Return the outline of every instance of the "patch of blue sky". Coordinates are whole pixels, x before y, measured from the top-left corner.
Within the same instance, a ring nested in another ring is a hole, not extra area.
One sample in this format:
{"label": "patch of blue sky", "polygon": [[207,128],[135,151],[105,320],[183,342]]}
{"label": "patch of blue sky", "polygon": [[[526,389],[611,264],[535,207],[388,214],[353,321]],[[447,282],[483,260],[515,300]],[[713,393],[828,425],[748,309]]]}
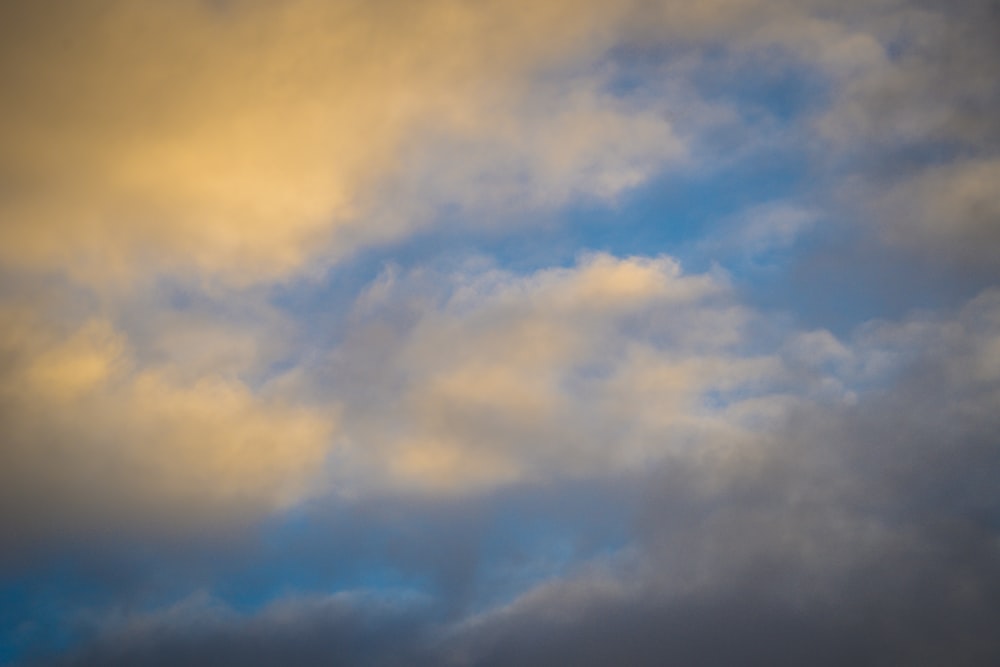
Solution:
{"label": "patch of blue sky", "polygon": [[378,594],[416,594],[439,600],[444,608],[484,608],[499,601],[506,601],[546,578],[561,575],[577,564],[621,548],[629,542],[635,498],[609,484],[609,493],[599,493],[583,482],[559,484],[556,488],[524,488],[507,490],[488,497],[470,498],[463,508],[443,507],[434,502],[410,507],[404,498],[360,507],[323,505],[273,518],[262,530],[259,551],[250,559],[227,567],[215,575],[213,593],[238,609],[247,611],[286,595],[321,590],[329,593],[363,590]]}
{"label": "patch of blue sky", "polygon": [[107,604],[114,599],[115,592],[104,587],[101,581],[83,575],[70,559],[59,563],[49,562],[37,564],[0,583],[0,664],[6,665],[36,657],[64,652],[86,639],[78,620],[79,610]]}
{"label": "patch of blue sky", "polygon": [[[699,65],[698,92],[714,103],[727,104],[747,115],[737,127],[719,128],[719,133],[697,138],[692,165],[671,165],[645,183],[609,203],[582,196],[558,210],[523,211],[509,215],[511,219],[471,224],[469,218],[483,215],[454,205],[440,207],[425,229],[402,240],[368,248],[336,264],[321,281],[308,278],[275,287],[274,302],[296,313],[321,314],[343,307],[390,262],[404,270],[419,265],[440,266],[474,254],[493,258],[500,266],[518,272],[571,264],[581,252],[600,250],[619,255],[687,254],[690,245],[714,231],[714,224],[754,204],[793,196],[806,187],[808,157],[790,141],[762,147],[752,138],[761,133],[759,124],[794,124],[822,101],[825,83],[814,72],[771,57],[748,58],[721,48],[705,52]],[[661,93],[659,81],[669,84],[670,51],[619,49],[610,54],[607,90],[624,99],[644,97],[652,80],[653,93]],[[691,263],[704,264],[701,257],[690,256]]]}
{"label": "patch of blue sky", "polygon": [[37,606],[37,599],[35,591],[25,579],[0,585],[0,664],[9,664],[21,656],[26,649],[37,642],[45,622],[32,615]]}
{"label": "patch of blue sky", "polygon": [[571,265],[583,253],[601,251],[619,256],[667,254],[679,258],[688,270],[699,271],[708,269],[713,261],[696,248],[697,242],[713,232],[720,221],[727,220],[752,205],[793,196],[800,185],[804,171],[801,156],[773,154],[748,163],[731,164],[717,170],[688,172],[669,170],[611,203],[587,201],[545,213],[526,213],[509,225],[485,227],[446,221],[402,241],[366,250],[333,267],[321,281],[303,280],[276,288],[273,302],[328,337],[334,336],[357,295],[390,263],[403,273],[418,266],[449,267],[475,255],[488,258],[504,269],[523,274],[547,267]]}
{"label": "patch of blue sky", "polygon": [[395,566],[390,557],[382,557],[387,534],[380,525],[362,527],[360,517],[347,518],[361,533],[353,532],[348,525],[331,525],[329,521],[318,521],[301,507],[273,517],[261,525],[240,556],[212,569],[205,582],[210,584],[210,594],[238,613],[251,614],[274,602],[288,597],[324,594],[359,593],[390,597],[410,598],[427,594],[428,586],[426,577]]}
{"label": "patch of blue sky", "polygon": [[476,613],[511,602],[518,596],[543,583],[571,575],[575,569],[619,552],[630,544],[624,535],[613,536],[607,535],[598,542],[584,538],[562,523],[550,521],[533,522],[522,518],[509,522],[511,533],[497,534],[495,543],[491,543],[483,562],[470,612]]}
{"label": "patch of blue sky", "polygon": [[[625,99],[642,99],[668,91],[678,93],[691,87],[704,102],[726,105],[738,110],[745,120],[770,120],[775,122],[791,124],[820,110],[828,103],[833,90],[830,80],[822,71],[796,58],[789,58],[778,45],[752,48],[717,42],[692,50],[689,45],[622,45],[612,50],[601,71],[606,75],[606,91]],[[683,120],[685,111],[667,106],[667,114]]]}
{"label": "patch of blue sky", "polygon": [[188,549],[177,547],[163,551],[146,542],[117,544],[112,551],[92,554],[84,547],[66,550],[73,553],[60,561],[34,564],[0,583],[0,664],[12,664],[39,656],[63,654],[92,639],[99,627],[93,624],[100,618],[121,613],[132,614],[155,613],[198,595],[206,595],[238,614],[251,615],[273,603],[290,597],[350,593],[371,594],[383,600],[397,599],[403,603],[429,598],[427,580],[420,572],[394,566],[394,561],[377,556],[387,546],[378,526],[366,531],[368,548],[345,554],[341,549],[349,540],[335,539],[318,550],[315,543],[293,538],[296,532],[323,529],[305,520],[301,512],[293,511],[262,526],[258,535],[244,535]]}
{"label": "patch of blue sky", "polygon": [[219,573],[213,583],[211,595],[238,613],[252,614],[280,600],[302,596],[349,594],[372,595],[385,600],[398,600],[432,599],[425,582],[390,566],[381,566],[373,562],[338,570],[336,561],[330,564],[327,571],[300,565],[292,558],[258,562],[251,567]]}
{"label": "patch of blue sky", "polygon": [[490,528],[481,541],[481,560],[472,611],[482,611],[488,607],[508,602],[541,582],[569,574],[577,567],[621,550],[630,543],[636,499],[621,489],[594,489],[585,482],[568,482],[549,490],[526,490],[520,494],[510,494],[494,511],[488,524]]}
{"label": "patch of blue sky", "polygon": [[718,231],[723,224],[751,206],[795,196],[803,174],[800,162],[792,156],[764,156],[753,164],[739,163],[708,173],[672,173],[666,174],[632,193],[616,207],[600,209],[591,207],[572,210],[567,213],[568,234],[573,235],[580,249],[604,251],[617,255],[651,255],[668,254],[680,260],[687,272],[703,272],[721,260],[701,250],[700,242]]}
{"label": "patch of blue sky", "polygon": [[[828,101],[828,82],[815,70],[771,51],[737,53],[720,46],[701,51],[696,82],[699,94],[709,101],[740,110],[740,122],[694,142],[693,165],[669,165],[648,181],[610,202],[581,198],[559,209],[511,214],[511,220],[469,225],[473,212],[454,207],[442,208],[433,223],[405,239],[368,248],[334,265],[322,279],[305,278],[275,287],[272,300],[299,323],[305,344],[295,347],[303,357],[336,345],[347,329],[350,309],[359,294],[391,264],[402,274],[419,266],[448,270],[471,257],[482,257],[515,274],[573,264],[582,253],[601,251],[618,256],[667,254],[678,259],[687,272],[724,270],[742,302],[769,317],[805,329],[825,328],[842,337],[875,317],[899,318],[916,308],[934,308],[972,295],[983,281],[915,263],[875,238],[870,221],[852,220],[832,194],[859,157],[847,155],[845,164],[816,159],[815,144],[809,141],[809,124]],[[622,51],[612,53],[608,87],[620,97],[641,96],[659,72],[669,72],[670,51]],[[817,220],[770,244],[744,239],[740,220],[764,206],[800,206],[812,211]],[[948,147],[923,146],[919,161],[907,156],[907,165],[946,158]],[[304,361],[300,358],[279,361],[272,370],[275,374]],[[757,143],[755,132],[769,137]]]}

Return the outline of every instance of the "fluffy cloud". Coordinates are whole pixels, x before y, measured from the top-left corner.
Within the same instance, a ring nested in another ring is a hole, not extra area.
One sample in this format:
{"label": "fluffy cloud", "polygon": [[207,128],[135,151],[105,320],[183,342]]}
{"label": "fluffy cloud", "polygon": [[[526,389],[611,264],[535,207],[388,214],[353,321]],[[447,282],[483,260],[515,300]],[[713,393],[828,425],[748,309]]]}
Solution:
{"label": "fluffy cloud", "polygon": [[[729,465],[692,448],[611,483],[639,489],[640,502],[628,524],[629,543],[531,588],[511,601],[470,612],[450,608],[447,601],[404,592],[285,597],[248,613],[200,594],[154,612],[117,611],[86,617],[96,638],[64,659],[39,664],[108,664],[155,665],[183,659],[191,664],[284,664],[290,654],[303,666],[348,656],[352,664],[541,665],[568,658],[584,666],[624,659],[636,665],[662,664],[665,655],[699,666],[741,661],[779,664],[899,663],[981,665],[996,661],[1000,648],[991,631],[998,619],[995,470],[1000,462],[992,436],[998,425],[1000,372],[995,363],[1000,324],[998,295],[987,291],[948,317],[923,315],[861,327],[848,344],[831,342],[828,335],[809,334],[791,346],[799,357],[818,349],[843,361],[839,373],[844,381],[881,380],[853,405],[820,398],[798,404],[765,436],[745,442],[739,466]],[[450,521],[440,539],[477,540],[483,525]],[[441,549],[434,566],[458,568],[454,549]],[[601,490],[603,502],[621,502],[622,496]],[[587,506],[569,493],[567,508]],[[383,519],[366,513],[365,524]]]}
{"label": "fluffy cloud", "polygon": [[[863,400],[850,404],[820,396],[799,403],[765,433],[743,441],[737,465],[692,447],[610,482],[639,490],[640,502],[629,514],[627,544],[537,585],[508,602],[472,610],[397,591],[381,600],[370,596],[289,597],[248,614],[201,597],[156,612],[103,615],[98,639],[64,664],[158,664],[182,655],[196,665],[247,659],[252,664],[279,664],[291,651],[303,665],[322,664],[335,655],[350,655],[355,664],[540,665],[567,658],[584,665],[627,659],[631,665],[662,664],[665,655],[699,666],[741,661],[779,664],[906,663],[980,665],[996,661],[1000,647],[990,631],[999,619],[995,472],[1000,462],[994,437],[1000,406],[1000,369],[996,364],[1000,301],[988,291],[947,317],[923,315],[861,327],[848,343],[833,344],[827,335],[810,334],[791,346],[799,357],[816,348],[843,361],[837,376],[860,385],[877,377],[877,385],[859,389]],[[440,538],[461,542],[477,539],[484,525],[452,521]],[[446,569],[459,567],[454,549],[442,549],[434,564]],[[621,502],[624,496],[591,486],[604,502]],[[589,506],[568,492],[567,508]],[[250,636],[257,644],[252,656],[243,653]],[[558,284],[550,275],[540,283]]]}
{"label": "fluffy cloud", "polygon": [[[676,3],[547,3],[529,14],[503,0],[469,6],[448,0],[419,4],[322,3],[305,0],[275,6],[252,2],[216,4],[191,0],[175,3],[115,3],[67,8],[49,2],[5,9],[1,88],[10,103],[0,130],[3,146],[2,261],[8,266],[63,271],[92,283],[127,282],[148,271],[195,272],[242,284],[285,277],[368,245],[403,236],[455,207],[477,220],[562,204],[578,197],[611,200],[686,154],[691,137],[678,138],[669,118],[683,118],[691,103],[616,86],[616,47],[682,45],[698,60],[721,44],[736,58],[777,49],[788,59],[811,64],[835,87],[833,107],[823,125],[838,144],[866,138],[885,104],[874,91],[896,90],[920,103],[891,105],[927,111],[941,87],[915,75],[941,44],[958,46],[963,62],[982,62],[983,39],[952,39],[944,15],[895,3],[848,5],[830,13],[824,3],[711,2],[692,8]],[[984,119],[950,121],[946,112],[982,107],[990,99],[983,74],[941,75],[950,85],[937,120],[918,120],[907,136],[925,134],[922,127],[956,125],[954,136],[981,138]],[[962,10],[960,26],[976,26],[977,12]],[[897,60],[889,52],[895,44],[905,45]]]}
{"label": "fluffy cloud", "polygon": [[734,444],[781,413],[786,400],[775,387],[784,370],[776,356],[740,354],[751,313],[736,304],[722,276],[684,274],[674,259],[584,255],[575,266],[517,275],[485,265],[450,273],[383,274],[358,301],[343,341],[331,351],[301,350],[291,358],[279,340],[289,337],[290,324],[269,310],[233,299],[224,309],[203,297],[181,306],[121,304],[105,318],[62,319],[37,313],[41,303],[5,310],[2,389],[5,521],[13,544],[97,520],[133,527],[146,523],[187,526],[271,513],[327,492],[360,498],[400,490],[434,494],[479,493],[510,484],[635,469],[685,447]]}
{"label": "fluffy cloud", "polygon": [[[639,182],[682,150],[663,113],[614,97],[588,65],[610,45],[620,9],[552,2],[527,17],[514,3],[498,1],[470,7],[446,0],[427,4],[346,2],[238,3],[219,5],[193,1],[174,3],[110,3],[67,8],[53,3],[4,8],[4,52],[0,86],[12,104],[0,128],[4,150],[3,262],[14,266],[63,270],[94,283],[119,282],[147,270],[196,271],[241,283],[288,276],[318,258],[335,258],[363,244],[391,238],[425,220],[428,205],[545,206],[579,194],[606,199]],[[542,75],[555,78],[555,87],[533,84]]]}
{"label": "fluffy cloud", "polygon": [[[106,1],[68,5],[44,1],[0,7],[0,441],[0,663],[27,646],[54,645],[66,664],[329,664],[661,664],[666,657],[690,664],[996,664],[998,447],[1000,405],[1000,302],[995,288],[997,243],[996,11],[989,2],[727,0],[521,3],[515,0],[402,2]],[[372,586],[382,594],[326,594]]]}
{"label": "fluffy cloud", "polygon": [[956,160],[943,165],[929,167],[890,187],[886,192],[871,194],[873,214],[883,221],[885,232],[890,241],[932,256],[934,260],[989,266],[1000,249],[1000,199],[995,186],[1000,178],[1000,158]]}
{"label": "fluffy cloud", "polygon": [[281,396],[257,389],[236,376],[213,373],[191,375],[191,368],[178,368],[170,363],[150,364],[136,357],[126,337],[105,320],[95,318],[63,332],[40,320],[12,311],[4,312],[3,373],[0,377],[0,408],[4,447],[0,454],[3,533],[9,548],[37,538],[90,530],[96,523],[156,531],[266,512],[295,503],[314,486],[316,466],[325,458],[334,424],[331,412],[321,413],[292,404]]}
{"label": "fluffy cloud", "polygon": [[292,357],[280,341],[289,337],[291,324],[250,299],[244,306],[233,295],[223,309],[204,296],[174,308],[158,302],[109,308],[109,318],[87,317],[62,321],[35,313],[40,304],[5,310],[4,371],[2,379],[5,493],[12,511],[3,519],[24,536],[49,533],[73,520],[142,524],[144,515],[165,523],[198,524],[204,519],[264,515],[330,491],[342,496],[365,497],[403,490],[430,494],[480,493],[511,484],[633,470],[694,447],[720,457],[781,416],[792,399],[784,392],[790,367],[774,352],[748,353],[746,336],[756,315],[738,305],[722,274],[686,275],[674,259],[593,255],[582,256],[574,266],[516,274],[485,265],[469,265],[451,273],[416,271],[402,277],[388,270],[357,300],[342,341],[331,350],[300,350]]}
{"label": "fluffy cloud", "polygon": [[855,146],[858,139],[884,149],[900,143],[913,144],[958,142],[970,146],[997,145],[996,125],[990,117],[989,109],[996,104],[999,92],[990,72],[998,54],[995,36],[999,16],[989,2],[966,0],[949,5],[946,11],[921,3],[888,3],[863,26],[871,38],[868,44],[853,43],[853,57],[860,62],[850,77],[844,79],[842,88],[820,124],[822,131],[835,140]]}
{"label": "fluffy cloud", "polygon": [[[705,443],[726,434],[734,441],[756,421],[772,418],[783,400],[775,386],[783,371],[779,360],[765,355],[745,357],[737,351],[752,315],[734,303],[723,278],[710,275],[685,275],[671,258],[618,258],[600,254],[583,257],[575,266],[518,275],[491,268],[463,270],[449,276],[432,275],[396,277],[387,273],[359,304],[354,328],[322,374],[334,385],[328,388],[344,406],[346,439],[339,453],[399,484],[441,491],[487,488],[498,484],[637,467],[693,442]],[[356,486],[359,479],[348,477],[343,483]],[[399,313],[413,314],[400,322]]]}

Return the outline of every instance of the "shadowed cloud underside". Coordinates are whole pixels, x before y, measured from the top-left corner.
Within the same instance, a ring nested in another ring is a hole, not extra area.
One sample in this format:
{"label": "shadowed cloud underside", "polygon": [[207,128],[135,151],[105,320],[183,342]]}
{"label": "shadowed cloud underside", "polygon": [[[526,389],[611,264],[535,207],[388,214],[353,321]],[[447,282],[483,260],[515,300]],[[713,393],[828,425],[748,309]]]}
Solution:
{"label": "shadowed cloud underside", "polygon": [[155,665],[997,665],[1000,656],[1000,323],[1000,98],[997,6],[991,2],[712,0],[543,1],[93,0],[41,2],[0,5],[0,663],[22,666]]}

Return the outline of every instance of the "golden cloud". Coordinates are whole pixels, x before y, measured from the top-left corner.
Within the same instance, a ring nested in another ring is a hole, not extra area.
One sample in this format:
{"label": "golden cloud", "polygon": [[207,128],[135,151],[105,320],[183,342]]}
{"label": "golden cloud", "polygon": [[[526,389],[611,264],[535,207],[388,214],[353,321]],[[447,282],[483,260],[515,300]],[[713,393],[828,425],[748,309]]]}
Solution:
{"label": "golden cloud", "polygon": [[[283,2],[112,2],[5,4],[0,11],[0,90],[6,102],[0,129],[0,177],[6,186],[0,210],[0,261],[11,266],[60,270],[93,283],[122,282],[141,270],[198,271],[238,283],[278,278],[303,269],[311,260],[336,258],[360,244],[388,238],[421,222],[415,213],[434,199],[528,201],[539,205],[581,192],[607,198],[643,179],[660,161],[678,155],[679,144],[662,115],[625,105],[600,90],[600,79],[576,76],[571,87],[539,90],[531,81],[543,72],[587,61],[609,46],[622,11],[610,3],[546,2],[525,13],[520,3],[500,0],[473,4],[447,0],[420,3],[300,0]],[[453,150],[481,158],[477,167],[444,174]],[[436,171],[437,192],[420,180],[429,168]]]}
{"label": "golden cloud", "polygon": [[126,338],[106,321],[94,319],[66,335],[18,312],[3,312],[4,338],[0,355],[8,361],[0,378],[0,411],[4,446],[0,452],[0,496],[4,509],[0,521],[10,534],[67,530],[74,524],[83,531],[93,520],[154,527],[160,524],[196,525],[209,518],[266,512],[293,504],[322,486],[321,470],[336,426],[332,415],[291,404],[279,396],[257,390],[233,377],[209,375],[180,382],[170,366],[142,365],[134,356]]}
{"label": "golden cloud", "polygon": [[[740,340],[749,315],[731,304],[727,287],[709,275],[685,275],[671,258],[618,257],[598,254],[582,257],[575,266],[519,275],[487,269],[442,278],[451,297],[435,308],[422,299],[419,320],[394,331],[368,328],[364,321],[354,323],[364,334],[349,339],[322,373],[351,378],[357,390],[334,391],[344,406],[345,456],[356,469],[370,471],[363,493],[385,486],[448,494],[474,491],[510,483],[627,469],[677,453],[695,441],[710,449],[724,434],[730,443],[743,442],[757,423],[780,416],[772,383],[783,371],[777,358],[741,358],[730,347]],[[407,310],[405,293],[397,294],[398,280],[384,276],[364,299],[365,317],[377,319],[379,308]],[[746,393],[717,405],[705,398],[710,393]]]}

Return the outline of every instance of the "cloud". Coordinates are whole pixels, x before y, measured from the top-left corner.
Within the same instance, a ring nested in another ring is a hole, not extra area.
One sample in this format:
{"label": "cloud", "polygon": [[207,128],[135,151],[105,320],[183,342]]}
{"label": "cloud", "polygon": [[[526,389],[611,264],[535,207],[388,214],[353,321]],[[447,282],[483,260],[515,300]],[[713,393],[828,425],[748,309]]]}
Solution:
{"label": "cloud", "polygon": [[[862,327],[851,342],[849,355],[838,345],[841,380],[858,382],[876,372],[881,381],[850,404],[819,397],[792,407],[782,422],[758,439],[744,441],[737,465],[725,465],[692,451],[657,466],[645,480],[645,498],[633,530],[635,540],[619,559],[542,585],[510,603],[464,621],[455,632],[457,664],[549,664],[558,658],[589,665],[624,659],[631,664],[661,664],[666,657],[690,664],[762,663],[889,664],[894,662],[988,664],[1000,654],[1000,646],[988,631],[1000,614],[1000,572],[997,568],[997,492],[988,480],[1000,462],[995,445],[1000,381],[995,362],[995,341],[1000,329],[995,292],[985,292],[948,317],[924,315]],[[886,363],[886,349],[896,354]]]}
{"label": "cloud", "polygon": [[209,664],[280,665],[291,661],[298,665],[330,664],[330,660],[353,665],[405,665],[419,655],[421,633],[427,623],[421,616],[427,603],[418,599],[361,593],[285,599],[253,615],[244,615],[204,595],[192,597],[160,612],[144,614],[124,614],[114,619],[104,619],[103,639],[85,650],[54,663],[61,665],[172,665],[180,661],[195,665]]}
{"label": "cloud", "polygon": [[0,305],[0,624],[0,662],[46,643],[39,664],[454,664],[944,664],[996,664],[999,597],[996,433],[1000,432],[1000,307],[992,261],[997,254],[996,11],[989,2],[710,0],[706,2],[543,2],[528,12],[515,0],[401,2],[115,1],[70,6],[44,1],[0,9]]}
{"label": "cloud", "polygon": [[241,518],[295,504],[316,484],[315,467],[325,459],[335,422],[331,411],[319,412],[292,403],[278,394],[261,392],[233,375],[176,373],[171,363],[152,364],[136,357],[126,337],[106,320],[94,318],[62,333],[49,322],[14,312],[5,312],[2,352],[5,363],[0,382],[0,408],[4,449],[0,452],[3,540],[12,549],[34,541],[89,530],[96,524],[143,532],[207,525],[223,517]]}
{"label": "cloud", "polygon": [[[705,103],[615,86],[616,77],[630,66],[614,49],[677,42],[699,60],[721,43],[737,57],[779,49],[783,60],[811,63],[837,87],[828,127],[855,128],[836,132],[835,141],[865,139],[883,103],[864,91],[903,88],[920,102],[892,106],[927,110],[934,83],[911,83],[942,39],[959,46],[963,62],[981,62],[964,40],[939,35],[947,26],[974,27],[975,12],[935,13],[894,6],[849,5],[829,14],[822,3],[714,2],[687,9],[676,3],[549,3],[526,17],[515,3],[497,0],[470,7],[448,0],[420,4],[323,3],[303,0],[276,6],[252,2],[217,4],[189,0],[177,3],[109,3],[99,8],[66,8],[47,3],[5,8],[4,63],[0,85],[11,104],[0,128],[4,265],[63,272],[92,284],[126,284],[149,272],[200,275],[238,285],[282,279],[342,258],[359,248],[406,236],[450,210],[462,211],[465,225],[582,199],[612,200],[679,160],[713,161],[725,156],[690,156],[699,125],[680,137],[671,120]],[[942,77],[953,84],[938,108],[962,110],[969,94],[985,95],[980,69]],[[887,51],[896,42],[905,46],[897,64]],[[678,80],[679,87],[697,91],[697,81]],[[897,17],[913,29],[889,30]],[[989,127],[982,118],[958,125]]]}
{"label": "cloud", "polygon": [[927,168],[893,185],[886,191],[872,194],[874,214],[880,219],[890,242],[930,256],[932,260],[988,266],[1000,247],[1000,199],[994,186],[1000,176],[1000,158],[962,159]]}
{"label": "cloud", "polygon": [[3,413],[5,522],[12,545],[52,538],[73,524],[110,523],[128,532],[145,526],[192,528],[243,521],[281,511],[327,492],[359,498],[407,490],[420,494],[482,493],[511,484],[634,469],[689,444],[740,438],[781,412],[784,399],[774,388],[784,369],[776,357],[741,355],[738,349],[752,314],[737,305],[722,276],[684,274],[674,259],[593,255],[582,256],[574,266],[514,274],[489,266],[470,266],[449,274],[417,270],[411,277],[386,273],[359,299],[342,342],[331,349],[290,352],[282,341],[296,338],[291,323],[250,296],[226,291],[226,306],[202,294],[169,307],[170,292],[151,302],[112,302],[105,317],[75,318],[40,312],[43,302],[5,310],[4,369],[0,382]]}
{"label": "cloud", "polygon": [[[238,285],[281,278],[423,225],[433,206],[457,204],[491,210],[560,204],[576,194],[608,199],[644,180],[665,161],[677,158],[682,147],[662,112],[609,94],[588,65],[611,45],[620,10],[555,2],[527,18],[514,3],[499,1],[469,7],[445,0],[423,5],[313,2],[209,4],[192,0],[178,3],[118,3],[69,9],[49,3],[26,8],[5,7],[2,88],[12,106],[0,128],[4,150],[3,263],[16,267],[61,271],[96,284],[127,281],[144,271],[197,272]],[[543,75],[554,79],[554,86],[535,83]]]}
{"label": "cloud", "polygon": [[[989,290],[950,314],[917,314],[896,322],[876,322],[859,328],[847,343],[813,331],[791,346],[799,358],[841,359],[836,375],[845,383],[858,385],[863,399],[849,405],[822,395],[796,404],[766,432],[743,441],[734,458],[719,459],[696,447],[673,452],[668,458],[607,482],[613,490],[635,489],[639,504],[626,510],[626,545],[592,557],[506,601],[472,610],[405,594],[398,603],[359,595],[287,597],[246,613],[201,596],[151,613],[99,615],[97,638],[56,664],[157,664],[182,658],[194,665],[246,660],[249,664],[278,664],[292,655],[303,666],[347,658],[352,664],[545,665],[562,660],[597,666],[620,660],[650,666],[671,658],[698,666],[740,662],[776,664],[992,664],[1000,654],[993,632],[1000,612],[995,471],[1000,463],[995,443],[1000,400],[996,345],[1000,332],[1000,299]],[[584,527],[594,519],[587,502],[622,502],[622,495],[585,484],[573,491],[551,486]],[[502,526],[440,518],[435,537],[464,544]],[[418,538],[407,542],[401,556],[411,564],[430,554],[434,567],[458,569],[454,549],[426,550]],[[394,526],[408,526],[410,515],[388,508]],[[536,496],[526,501],[529,507],[545,507]],[[365,526],[382,519],[364,514]]]}
{"label": "cloud", "polygon": [[939,8],[920,3],[902,3],[870,17],[861,28],[872,40],[863,63],[841,77],[828,106],[815,120],[815,128],[826,141],[826,147],[841,163],[841,173],[836,173],[829,189],[847,201],[842,210],[875,238],[893,248],[904,248],[921,261],[944,266],[961,275],[990,270],[990,258],[996,254],[998,221],[997,202],[989,183],[995,181],[1000,134],[990,111],[1000,99],[1000,89],[991,73],[999,56],[995,36],[999,18],[993,5],[973,0]]}
{"label": "cloud", "polygon": [[753,314],[737,304],[722,275],[685,275],[674,259],[591,254],[569,267],[515,274],[486,265],[445,273],[417,269],[408,277],[386,272],[358,300],[342,341],[331,349],[288,350],[296,336],[293,324],[259,302],[256,293],[223,292],[225,305],[209,296],[162,295],[151,301],[111,301],[105,317],[72,318],[55,306],[45,315],[42,302],[5,310],[2,391],[6,512],[11,544],[22,544],[97,521],[133,530],[142,525],[197,528],[215,521],[227,524],[279,512],[328,492],[356,498],[405,491],[423,494],[483,493],[509,484],[600,475],[608,470],[633,470],[687,446],[731,446],[781,414],[788,399],[780,385],[785,369],[779,357],[740,352]]}
{"label": "cloud", "polygon": [[[361,314],[342,345],[314,381],[332,383],[324,389],[344,405],[346,441],[340,451],[347,470],[370,470],[375,487],[387,483],[440,492],[482,489],[523,480],[594,474],[609,468],[626,468],[657,459],[692,438],[723,429],[734,435],[760,411],[745,400],[746,417],[735,418],[739,398],[720,398],[728,393],[758,397],[782,371],[775,358],[742,358],[735,350],[750,315],[734,304],[722,279],[709,275],[685,275],[670,258],[619,258],[600,254],[582,257],[575,266],[517,275],[491,268],[454,273],[382,279],[362,302]],[[345,475],[342,483],[356,489],[365,476]],[[420,297],[408,291],[422,280],[427,287]],[[415,317],[401,321],[392,318],[408,311]],[[705,397],[715,391],[718,407]]]}
{"label": "cloud", "polygon": [[745,262],[766,266],[775,254],[787,253],[799,240],[816,226],[820,217],[817,211],[792,202],[777,201],[753,206],[728,220],[719,223],[717,233],[700,241],[698,250],[707,256],[723,260],[735,257]]}
{"label": "cloud", "polygon": [[933,142],[996,147],[997,128],[988,111],[1000,94],[990,71],[998,56],[994,36],[999,18],[990,3],[971,0],[951,4],[946,7],[932,7],[923,3],[900,3],[884,13],[876,13],[865,27],[875,41],[869,45],[867,62],[845,81],[842,89],[820,122],[820,129],[835,141],[848,141],[853,146],[859,140],[883,150],[899,143],[924,144]]}

